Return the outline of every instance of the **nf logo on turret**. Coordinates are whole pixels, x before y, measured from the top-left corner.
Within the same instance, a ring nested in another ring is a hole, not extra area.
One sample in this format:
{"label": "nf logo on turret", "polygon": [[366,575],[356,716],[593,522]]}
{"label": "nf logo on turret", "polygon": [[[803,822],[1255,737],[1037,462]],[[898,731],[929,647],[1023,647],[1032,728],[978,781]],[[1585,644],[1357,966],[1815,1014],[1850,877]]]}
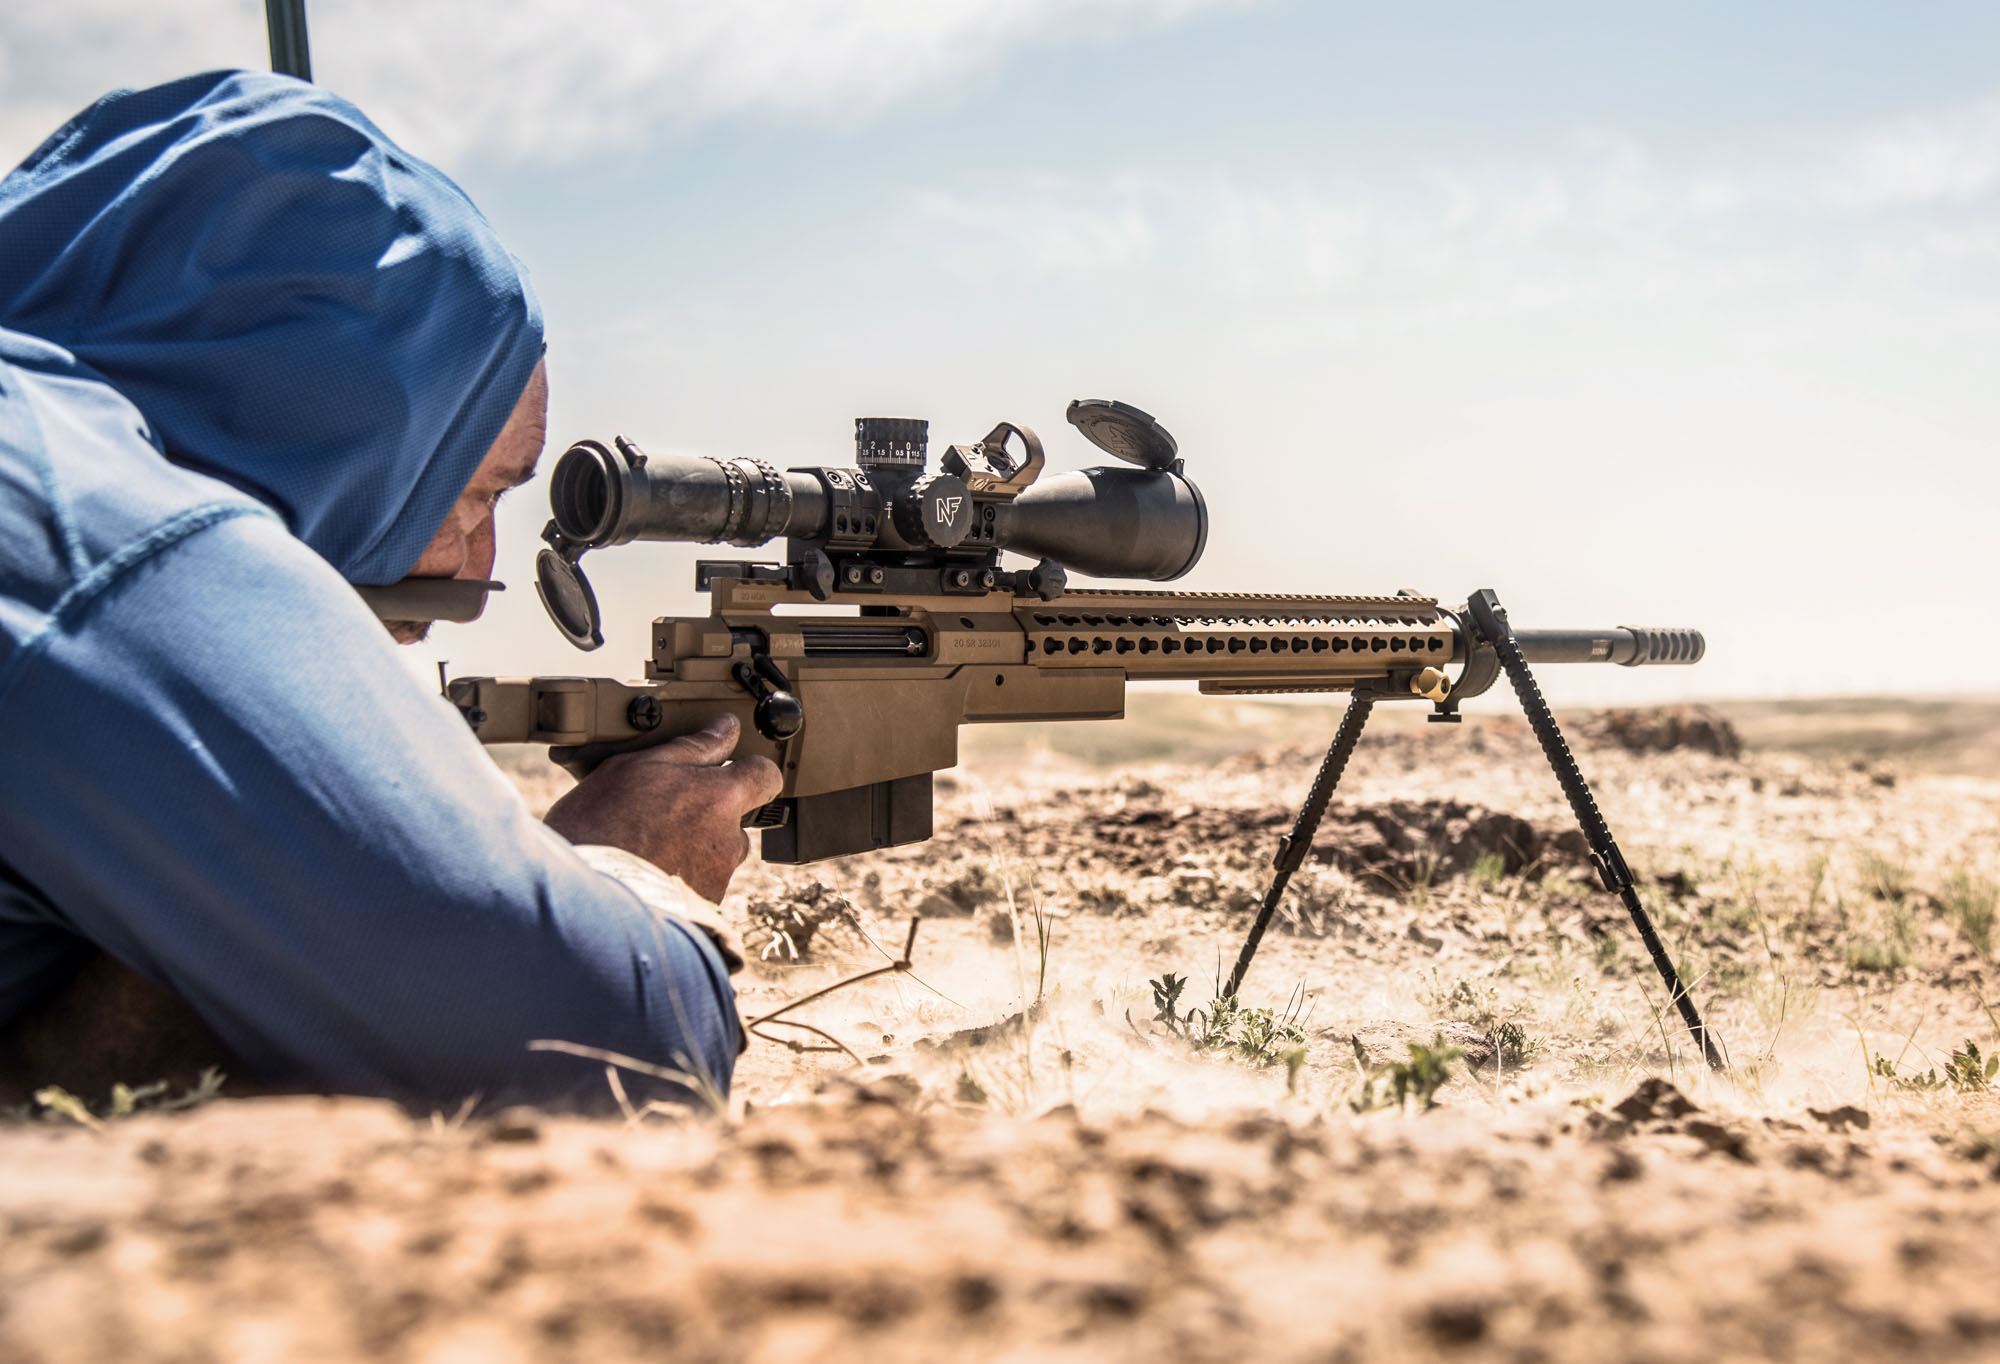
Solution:
{"label": "nf logo on turret", "polygon": [[947,526],[953,525],[957,514],[964,499],[960,496],[936,498],[935,505],[937,517]]}

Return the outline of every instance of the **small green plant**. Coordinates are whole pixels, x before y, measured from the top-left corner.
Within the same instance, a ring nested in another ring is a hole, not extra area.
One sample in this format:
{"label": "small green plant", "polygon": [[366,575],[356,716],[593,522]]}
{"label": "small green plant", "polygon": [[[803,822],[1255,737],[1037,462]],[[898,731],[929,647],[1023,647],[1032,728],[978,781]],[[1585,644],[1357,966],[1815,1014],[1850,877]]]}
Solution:
{"label": "small green plant", "polygon": [[1493,1050],[1496,1062],[1520,1067],[1528,1065],[1543,1049],[1543,1039],[1528,1032],[1517,1021],[1497,1021],[1487,1030],[1486,1039]]}
{"label": "small green plant", "polygon": [[1982,1057],[1980,1050],[1974,1041],[1967,1039],[1962,1048],[1951,1053],[1944,1074],[1945,1080],[1961,1092],[1977,1092],[1991,1088],[2000,1071],[2000,1054]]}
{"label": "small green plant", "polygon": [[[1462,1055],[1462,1049],[1447,1044],[1440,1034],[1429,1046],[1414,1041],[1408,1044],[1408,1061],[1392,1063],[1365,1075],[1360,1091],[1348,1105],[1355,1113],[1366,1113],[1390,1107],[1405,1108],[1413,1099],[1424,1112],[1437,1106],[1436,1094],[1452,1077],[1452,1063]],[[1353,1042],[1357,1065],[1365,1068],[1368,1062],[1366,1053],[1357,1039]]]}
{"label": "small green plant", "polygon": [[1419,1043],[1409,1043],[1409,1062],[1394,1064],[1390,1069],[1390,1081],[1399,1106],[1409,1099],[1415,1099],[1425,1111],[1436,1106],[1435,1094],[1452,1077],[1451,1063],[1463,1054],[1459,1047],[1447,1045],[1439,1035],[1429,1047]]}
{"label": "small green plant", "polygon": [[1908,967],[1913,960],[1912,951],[1917,941],[1917,926],[1907,902],[1899,899],[1885,902],[1879,908],[1875,932],[1864,935],[1858,934],[1845,945],[1845,955],[1850,968],[1861,971],[1892,972]]}
{"label": "small green plant", "polygon": [[1848,964],[1853,970],[1886,973],[1901,970],[1909,966],[1911,959],[1909,950],[1898,942],[1887,939],[1865,939],[1848,943],[1845,954]]}
{"label": "small green plant", "polygon": [[1804,869],[1806,892],[1804,904],[1804,914],[1809,920],[1818,909],[1822,894],[1828,890],[1832,865],[1830,856],[1823,851],[1812,854]]}
{"label": "small green plant", "polygon": [[1035,1003],[1038,1008],[1046,996],[1047,981],[1054,924],[1053,918],[1045,913],[1037,894],[1032,907],[1034,916],[1038,956],[1037,982]]}
{"label": "small green plant", "polygon": [[1939,1091],[1948,1087],[1964,1092],[1979,1092],[1992,1088],[1996,1077],[2000,1077],[2000,1054],[1984,1057],[1976,1043],[1968,1038],[1961,1048],[1953,1051],[1942,1071],[1934,1067],[1921,1072],[1900,1074],[1893,1060],[1881,1054],[1873,1055],[1870,1064],[1871,1074],[1887,1081],[1892,1089],[1925,1092]]}
{"label": "small green plant", "polygon": [[[1290,1084],[1296,1086],[1297,1066],[1303,1066],[1306,1038],[1303,1016],[1307,1002],[1303,984],[1295,988],[1282,1011],[1244,1005],[1238,997],[1218,993],[1206,1009],[1194,1008],[1182,1014],[1177,1007],[1187,984],[1187,978],[1170,972],[1149,981],[1158,1022],[1163,1022],[1198,1049],[1226,1051],[1262,1067],[1285,1061]],[[1290,1058],[1294,1049],[1300,1054],[1296,1063]]]}
{"label": "small green plant", "polygon": [[1600,974],[1609,973],[1621,965],[1625,957],[1623,944],[1616,935],[1607,933],[1594,936],[1592,940],[1592,951],[1593,963]]}
{"label": "small green plant", "polygon": [[1498,1010],[1498,991],[1490,984],[1476,984],[1464,977],[1455,977],[1448,986],[1434,972],[1431,986],[1420,993],[1420,999],[1431,1011],[1453,1019],[1481,1023],[1491,1018]]}
{"label": "small green plant", "polygon": [[962,1067],[956,1081],[954,1096],[958,1103],[969,1105],[984,1106],[990,1102],[990,1095],[986,1088],[966,1069]]}
{"label": "small green plant", "polygon": [[1872,850],[1863,855],[1860,873],[1863,888],[1876,898],[1885,901],[1899,901],[1907,898],[1913,887],[1913,875],[1905,863]]}
{"label": "small green plant", "polygon": [[1215,998],[1207,1010],[1193,1010],[1186,1020],[1188,1037],[1199,1049],[1228,1051],[1260,1067],[1277,1063],[1287,1051],[1304,1045],[1306,1038],[1300,1015],[1305,1003],[1302,987],[1295,990],[1282,1013],[1269,1008],[1244,1006],[1235,995]]}
{"label": "small green plant", "polygon": [[1949,1082],[1933,1068],[1920,1072],[1912,1072],[1908,1075],[1900,1074],[1894,1062],[1887,1057],[1877,1054],[1872,1067],[1874,1075],[1886,1080],[1892,1089],[1919,1092],[1930,1092],[1944,1089]]}
{"label": "small green plant", "polygon": [[1552,869],[1544,874],[1537,886],[1537,895],[1542,901],[1560,904],[1575,903],[1587,900],[1597,893],[1596,882],[1576,879],[1566,872]]}
{"label": "small green plant", "polygon": [[195,1107],[221,1096],[226,1077],[219,1068],[209,1067],[202,1071],[195,1084],[178,1095],[170,1095],[168,1082],[161,1081],[135,1087],[120,1083],[115,1084],[107,1102],[96,1112],[80,1097],[59,1086],[46,1086],[34,1091],[34,1105],[24,1115],[66,1120],[101,1132],[107,1119],[125,1118],[142,1111],[172,1112]]}
{"label": "small green plant", "polygon": [[1286,1067],[1287,1097],[1297,1096],[1308,1053],[1306,1046],[1300,1045],[1291,1048],[1282,1053],[1280,1057]]}
{"label": "small green plant", "polygon": [[1936,901],[1939,910],[1946,919],[1955,924],[1968,943],[1981,958],[1988,958],[1993,952],[1996,917],[2000,917],[2000,885],[1961,866],[1950,872]]}
{"label": "small green plant", "polygon": [[93,1114],[81,1099],[59,1086],[47,1086],[34,1091],[34,1101],[54,1117],[64,1118],[95,1131],[103,1131],[104,1123]]}
{"label": "small green plant", "polygon": [[1420,910],[1427,906],[1432,886],[1434,882],[1438,866],[1438,859],[1435,850],[1425,843],[1416,850],[1414,866],[1410,881],[1410,902]]}
{"label": "small green plant", "polygon": [[1480,854],[1469,873],[1469,879],[1476,888],[1488,888],[1500,882],[1506,874],[1506,857],[1497,851]]}
{"label": "small green plant", "polygon": [[1490,983],[1476,983],[1464,977],[1454,978],[1448,986],[1433,972],[1431,987],[1419,992],[1419,999],[1435,1014],[1469,1023],[1479,1030],[1502,1065],[1519,1066],[1527,1064],[1542,1048],[1542,1040],[1529,1033],[1519,1022],[1502,1018],[1499,991]]}

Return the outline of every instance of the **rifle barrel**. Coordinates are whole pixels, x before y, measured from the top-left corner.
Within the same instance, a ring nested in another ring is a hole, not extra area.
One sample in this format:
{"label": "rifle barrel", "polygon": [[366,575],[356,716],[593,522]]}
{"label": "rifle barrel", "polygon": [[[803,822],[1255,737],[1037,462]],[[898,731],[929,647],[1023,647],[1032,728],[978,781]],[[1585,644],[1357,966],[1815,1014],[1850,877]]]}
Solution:
{"label": "rifle barrel", "polygon": [[1691,665],[1699,662],[1705,653],[1705,639],[1701,632],[1692,628],[1624,626],[1598,630],[1568,629],[1519,629],[1513,633],[1528,663],[1613,663],[1625,666],[1656,665]]}

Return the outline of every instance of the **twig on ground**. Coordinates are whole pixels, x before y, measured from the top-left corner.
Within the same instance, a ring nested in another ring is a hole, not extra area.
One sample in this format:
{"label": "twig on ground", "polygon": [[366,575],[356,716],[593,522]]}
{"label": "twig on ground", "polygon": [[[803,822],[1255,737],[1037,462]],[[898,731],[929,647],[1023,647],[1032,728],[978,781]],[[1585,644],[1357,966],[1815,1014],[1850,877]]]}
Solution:
{"label": "twig on ground", "polygon": [[630,1118],[634,1111],[641,1117],[649,1112],[670,1107],[654,1101],[637,1110],[633,1109],[615,1070],[624,1069],[682,1086],[697,1095],[719,1116],[727,1116],[727,1103],[713,1084],[687,1071],[654,1064],[620,1053],[556,1039],[533,1039],[527,1045],[527,1050],[562,1053],[605,1063],[614,1097]]}
{"label": "twig on ground", "polygon": [[482,1097],[480,1092],[475,1091],[464,1098],[450,1119],[444,1117],[441,1110],[433,1110],[430,1116],[434,1136],[442,1136],[456,1131],[461,1128]]}
{"label": "twig on ground", "polygon": [[824,1047],[813,1047],[797,1041],[773,1036],[754,1027],[746,1028],[752,1035],[785,1047],[795,1053],[814,1052],[841,1052],[846,1054],[858,1065],[866,1064],[863,1058],[831,1033],[813,1024],[787,1019],[774,1019],[763,1026],[779,1026],[799,1028],[824,1038],[833,1045]]}
{"label": "twig on ground", "polygon": [[798,1008],[853,985],[887,974],[909,972],[914,942],[921,921],[920,917],[912,917],[902,956],[887,965],[856,974],[809,993],[745,1023],[746,1031],[754,1029]]}
{"label": "twig on ground", "polygon": [[[963,1010],[967,1007],[951,997],[915,973],[913,969],[906,968],[905,972],[913,982],[921,986],[957,1008]],[[896,958],[857,922],[852,925],[857,933],[872,947],[893,962]],[[908,959],[908,950],[906,946],[904,957]]]}

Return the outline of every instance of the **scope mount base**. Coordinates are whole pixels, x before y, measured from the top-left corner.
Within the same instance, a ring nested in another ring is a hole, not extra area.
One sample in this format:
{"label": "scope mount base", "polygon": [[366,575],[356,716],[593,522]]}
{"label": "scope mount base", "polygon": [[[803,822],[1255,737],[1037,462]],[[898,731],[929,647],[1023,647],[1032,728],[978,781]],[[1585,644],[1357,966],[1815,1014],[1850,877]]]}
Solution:
{"label": "scope mount base", "polygon": [[956,596],[980,598],[1001,590],[1017,598],[1056,599],[1067,588],[1067,573],[1060,564],[1046,557],[1032,567],[1014,570],[997,567],[997,552],[918,564],[897,563],[892,556],[830,553],[809,542],[791,541],[791,557],[785,565],[738,560],[696,560],[695,591],[710,592],[721,581],[768,583],[810,595],[820,602],[885,595]]}

